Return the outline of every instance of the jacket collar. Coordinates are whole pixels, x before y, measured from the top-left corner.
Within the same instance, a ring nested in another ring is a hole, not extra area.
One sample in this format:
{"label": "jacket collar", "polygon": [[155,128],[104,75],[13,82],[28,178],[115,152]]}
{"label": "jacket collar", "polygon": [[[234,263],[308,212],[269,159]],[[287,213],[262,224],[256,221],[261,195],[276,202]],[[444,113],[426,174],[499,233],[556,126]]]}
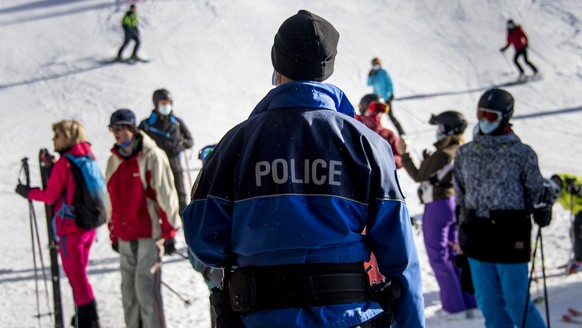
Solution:
{"label": "jacket collar", "polygon": [[332,110],[354,117],[356,112],[344,93],[337,87],[331,84],[311,81],[294,82],[286,83],[271,90],[257,105],[252,112],[249,117],[252,117],[271,109],[284,108],[302,108],[325,109]]}

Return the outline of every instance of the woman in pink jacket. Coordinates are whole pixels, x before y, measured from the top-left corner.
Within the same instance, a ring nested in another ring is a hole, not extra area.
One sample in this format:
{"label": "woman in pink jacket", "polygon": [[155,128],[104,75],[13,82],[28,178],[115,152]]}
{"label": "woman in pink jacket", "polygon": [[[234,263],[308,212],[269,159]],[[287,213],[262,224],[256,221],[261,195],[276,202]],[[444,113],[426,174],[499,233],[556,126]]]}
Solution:
{"label": "woman in pink jacket", "polygon": [[94,158],[90,145],[86,140],[84,129],[79,123],[73,120],[64,120],[51,125],[54,132],[53,142],[55,150],[61,154],[60,158],[54,165],[49,178],[46,189],[32,188],[21,184],[17,186],[16,192],[30,200],[40,201],[54,206],[53,226],[56,230],[60,254],[63,268],[72,288],[73,296],[76,307],[76,313],[71,324],[76,327],[83,328],[93,328],[100,327],[93,291],[88,279],[86,269],[89,262],[89,253],[96,233],[95,229],[85,230],[75,224],[75,215],[73,205],[76,186],[69,162],[65,155],[69,154],[76,157],[89,155]]}

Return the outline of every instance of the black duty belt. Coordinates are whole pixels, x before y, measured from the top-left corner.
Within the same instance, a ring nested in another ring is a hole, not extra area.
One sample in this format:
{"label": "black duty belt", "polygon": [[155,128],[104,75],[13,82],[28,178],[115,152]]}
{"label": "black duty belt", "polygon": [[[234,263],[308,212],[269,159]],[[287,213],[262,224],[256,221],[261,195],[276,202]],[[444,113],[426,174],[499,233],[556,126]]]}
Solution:
{"label": "black duty belt", "polygon": [[369,281],[362,262],[356,263],[332,263],[300,264],[273,266],[239,268],[231,275],[229,285],[231,306],[237,313],[248,313],[263,310],[310,307],[361,302],[369,301]]}

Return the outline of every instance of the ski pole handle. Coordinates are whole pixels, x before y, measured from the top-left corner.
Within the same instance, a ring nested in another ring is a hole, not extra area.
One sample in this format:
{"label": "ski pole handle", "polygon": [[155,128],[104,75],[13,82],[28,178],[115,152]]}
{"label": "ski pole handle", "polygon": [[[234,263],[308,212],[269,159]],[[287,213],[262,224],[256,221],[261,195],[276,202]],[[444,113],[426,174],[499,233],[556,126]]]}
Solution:
{"label": "ski pole handle", "polygon": [[30,187],[30,174],[28,162],[28,157],[24,157],[21,161],[22,162],[22,166],[25,173],[25,182],[26,186]]}

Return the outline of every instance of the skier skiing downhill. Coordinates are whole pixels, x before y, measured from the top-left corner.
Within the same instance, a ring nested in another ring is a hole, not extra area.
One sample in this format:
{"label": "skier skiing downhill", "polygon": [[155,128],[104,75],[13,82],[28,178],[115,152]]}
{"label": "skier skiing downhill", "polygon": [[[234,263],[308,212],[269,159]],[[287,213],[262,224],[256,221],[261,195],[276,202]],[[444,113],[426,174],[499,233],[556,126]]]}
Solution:
{"label": "skier skiing downhill", "polygon": [[[189,248],[198,259],[210,266],[236,267],[235,272],[225,271],[225,277],[230,276],[228,285],[212,294],[211,300],[226,290],[225,299],[232,299],[231,315],[244,327],[371,327],[372,321],[395,308],[396,327],[424,327],[424,310],[419,264],[409,216],[390,147],[381,137],[354,119],[355,111],[342,91],[333,85],[322,82],[333,74],[339,34],[332,24],[311,12],[301,10],[283,22],[275,36],[271,54],[276,87],[261,100],[247,120],[230,130],[211,153],[199,174],[192,192],[192,199],[184,214],[185,235]],[[402,294],[391,303],[370,299],[368,279],[362,263],[370,258],[371,250],[376,255],[381,273],[389,280],[402,286]]]}
{"label": "skier skiing downhill", "polygon": [[32,188],[19,184],[16,189],[17,193],[28,199],[40,201],[50,204],[55,204],[53,226],[56,230],[63,269],[70,283],[72,289],[76,310],[71,322],[72,326],[82,328],[96,328],[100,327],[96,301],[86,271],[89,261],[90,250],[96,233],[95,229],[85,230],[75,223],[75,210],[74,203],[76,186],[69,160],[64,155],[70,155],[77,157],[89,155],[94,158],[90,145],[87,141],[83,127],[77,122],[73,120],[64,120],[51,125],[54,133],[53,141],[55,150],[61,154],[59,160],[55,163],[49,178],[46,189]]}
{"label": "skier skiing downhill", "polygon": [[437,150],[423,159],[418,168],[413,161],[404,140],[399,143],[399,152],[403,153],[402,160],[403,166],[411,177],[417,182],[421,183],[419,190],[419,195],[425,206],[422,223],[424,241],[430,264],[433,270],[440,289],[442,308],[438,315],[449,319],[474,318],[476,305],[474,297],[462,289],[460,273],[455,266],[456,253],[451,246],[458,243],[458,235],[456,227],[455,200],[452,177],[453,161],[456,151],[464,142],[463,133],[467,125],[464,115],[456,111],[449,110],[430,117],[429,123],[437,126],[437,141],[434,145]]}
{"label": "skier skiing downhill", "polygon": [[[510,120],[514,111],[514,99],[507,91],[500,89],[489,89],[480,97],[477,108],[478,130],[472,141],[460,147],[456,154],[454,168],[454,187],[459,216],[459,242],[464,253],[468,256],[477,304],[484,316],[486,327],[497,327],[522,326],[527,295],[529,295],[528,263],[531,255],[531,223],[530,212],[540,228],[550,224],[553,191],[540,173],[536,154],[530,147],[522,143],[512,130]],[[526,318],[527,327],[546,327],[533,302],[529,301],[527,305]]]}
{"label": "skier skiing downhill", "polygon": [[513,60],[519,72],[519,80],[524,80],[526,77],[523,69],[518,61],[519,57],[523,57],[524,62],[530,67],[535,77],[538,73],[538,70],[536,66],[529,61],[528,56],[527,47],[528,49],[528,39],[525,33],[520,25],[516,25],[512,19],[507,20],[507,43],[500,49],[501,53],[508,49],[509,45],[513,45],[515,52],[514,58]]}
{"label": "skier skiing downhill", "polygon": [[124,16],[122,20],[122,27],[124,31],[124,41],[118,52],[116,59],[119,61],[123,60],[122,56],[125,48],[132,39],[135,43],[130,59],[135,60],[140,60],[137,54],[140,46],[140,39],[138,27],[139,19],[136,13],[136,6],[133,4],[131,4],[129,10]]}

